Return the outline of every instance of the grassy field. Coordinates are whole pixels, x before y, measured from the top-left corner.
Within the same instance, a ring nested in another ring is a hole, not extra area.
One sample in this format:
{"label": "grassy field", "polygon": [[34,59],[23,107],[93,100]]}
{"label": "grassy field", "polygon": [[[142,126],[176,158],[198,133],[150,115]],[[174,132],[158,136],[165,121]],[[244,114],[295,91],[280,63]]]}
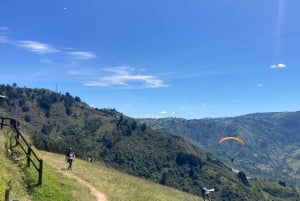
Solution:
{"label": "grassy field", "polygon": [[[7,148],[12,144],[9,131],[1,129],[0,134],[0,189],[0,199],[4,198],[5,191],[9,186],[9,180],[12,185],[11,199],[18,199],[21,201],[79,201],[87,200],[92,201],[202,201],[202,199],[196,196],[164,186],[153,183],[146,180],[131,176],[109,168],[102,164],[90,163],[80,159],[76,159],[72,171],[66,170],[67,165],[64,159],[64,155],[52,153],[36,150],[37,154],[43,159],[44,163],[43,182],[42,186],[37,186],[38,174],[33,166],[27,167],[25,161],[17,164],[12,160],[7,152]],[[20,151],[17,147],[14,151]],[[22,157],[25,157],[24,152]]]}
{"label": "grassy field", "polygon": [[81,178],[86,181],[100,191],[106,196],[108,201],[202,201],[199,197],[189,194],[167,187],[156,184],[136,177],[130,176],[109,168],[105,167],[104,165],[91,163],[78,159],[75,160],[72,172],[65,170],[67,165],[64,159],[64,155],[55,154],[47,152],[39,151],[45,163],[46,164],[55,169],[58,173],[69,172],[66,174],[71,174]]}
{"label": "grassy field", "polygon": [[[7,130],[0,130],[0,164],[1,162],[0,171],[0,199],[3,200],[4,198],[5,190],[12,186],[10,199],[14,199],[22,201],[69,201],[82,201],[83,196],[88,199],[93,200],[93,196],[88,194],[89,190],[85,185],[77,184],[74,180],[56,172],[56,171],[46,165],[43,172],[43,186],[37,186],[38,180],[38,174],[33,166],[29,167],[28,168],[26,164],[25,154],[21,152],[19,147],[15,147],[11,150],[20,154],[20,157],[25,159],[22,161],[17,163],[12,159],[11,154],[7,149],[11,147],[10,145],[16,143],[11,141],[11,133]],[[10,181],[11,185],[8,185]]]}
{"label": "grassy field", "polygon": [[9,135],[8,131],[0,131],[0,176],[1,174],[0,181],[0,199],[4,200],[5,190],[8,189],[10,185],[12,187],[11,196],[13,198],[22,198],[22,201],[26,201],[31,200],[30,196],[29,196],[25,187],[24,181],[25,175],[17,164],[15,164],[12,160],[8,160],[7,157],[8,153],[7,152],[6,146],[8,142],[7,136]]}
{"label": "grassy field", "polygon": [[[68,171],[64,155],[35,150],[38,155],[43,159],[44,163],[43,182],[42,186],[37,186],[38,178],[38,174],[33,166],[27,167],[25,158],[20,164],[12,160],[8,147],[15,143],[12,142],[11,133],[5,130],[0,130],[0,200],[3,200],[5,191],[9,186],[10,182],[12,188],[11,199],[17,199],[21,201],[81,201],[85,200],[92,201],[203,201],[200,197],[196,196],[171,188],[153,183],[143,179],[131,176],[107,167],[103,164],[90,163],[86,161],[76,158],[72,171]],[[279,201],[286,200],[297,200],[288,197],[294,193],[292,187],[282,187],[278,182],[268,183],[268,186],[263,180],[255,179],[249,180],[252,187],[258,192],[263,192],[262,196],[269,200]],[[14,147],[12,151],[21,153],[18,147]],[[275,194],[282,195],[281,199],[271,195]]]}

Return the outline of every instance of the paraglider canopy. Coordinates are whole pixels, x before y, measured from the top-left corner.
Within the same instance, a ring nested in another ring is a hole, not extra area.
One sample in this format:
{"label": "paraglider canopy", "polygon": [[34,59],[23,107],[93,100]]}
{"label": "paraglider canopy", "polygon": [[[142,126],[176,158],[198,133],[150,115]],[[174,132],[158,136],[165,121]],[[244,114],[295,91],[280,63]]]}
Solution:
{"label": "paraglider canopy", "polygon": [[242,145],[246,144],[245,143],[241,138],[237,137],[223,137],[225,138],[221,138],[218,142],[218,146],[224,142],[224,141],[229,140],[233,140],[238,142]]}

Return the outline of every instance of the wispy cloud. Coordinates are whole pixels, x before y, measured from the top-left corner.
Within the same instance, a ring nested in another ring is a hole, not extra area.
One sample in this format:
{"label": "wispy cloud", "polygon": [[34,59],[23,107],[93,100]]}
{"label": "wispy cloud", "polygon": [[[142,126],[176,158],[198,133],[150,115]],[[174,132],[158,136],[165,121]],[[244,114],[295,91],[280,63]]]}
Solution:
{"label": "wispy cloud", "polygon": [[0,26],[0,32],[9,30],[10,29],[6,26]]}
{"label": "wispy cloud", "polygon": [[168,112],[166,111],[161,111],[160,114],[168,114]]}
{"label": "wispy cloud", "polygon": [[8,27],[4,26],[0,26],[0,43],[9,43],[10,40],[7,38],[6,33],[8,31]]}
{"label": "wispy cloud", "polygon": [[94,53],[90,52],[77,51],[75,52],[67,52],[68,55],[73,56],[78,59],[87,60],[91,59],[96,58],[96,55]]}
{"label": "wispy cloud", "polygon": [[52,46],[48,44],[42,43],[37,41],[33,41],[27,40],[25,41],[21,41],[17,42],[17,45],[29,51],[41,54],[54,53],[58,52],[60,51],[56,49]]}
{"label": "wispy cloud", "polygon": [[263,87],[264,85],[261,83],[259,83],[255,86],[259,87]]}
{"label": "wispy cloud", "polygon": [[69,51],[73,49],[74,48],[63,48],[65,47],[57,48],[56,46],[46,43],[38,41],[32,40],[21,40],[9,39],[7,36],[7,32],[9,28],[5,26],[0,26],[0,43],[6,43],[11,45],[20,47],[28,51],[33,52],[39,54],[52,54],[57,53],[62,54],[66,54],[73,57],[74,58],[83,60],[87,60],[91,59],[96,58],[96,56],[93,52],[87,51]]}
{"label": "wispy cloud", "polygon": [[142,74],[141,75],[139,71],[129,67],[130,66],[118,66],[120,67],[115,67],[107,68],[103,69],[103,72],[105,72],[109,75],[103,75],[105,76],[101,77],[94,81],[89,81],[84,83],[85,86],[97,86],[101,87],[110,86],[121,86],[138,88],[142,87],[145,88],[154,88],[167,87],[167,85],[161,80],[155,76],[151,75]]}
{"label": "wispy cloud", "polygon": [[287,65],[283,63],[281,63],[272,65],[268,66],[271,68],[286,68],[287,66]]}
{"label": "wispy cloud", "polygon": [[0,43],[9,43],[9,39],[5,36],[4,35],[0,35]]}

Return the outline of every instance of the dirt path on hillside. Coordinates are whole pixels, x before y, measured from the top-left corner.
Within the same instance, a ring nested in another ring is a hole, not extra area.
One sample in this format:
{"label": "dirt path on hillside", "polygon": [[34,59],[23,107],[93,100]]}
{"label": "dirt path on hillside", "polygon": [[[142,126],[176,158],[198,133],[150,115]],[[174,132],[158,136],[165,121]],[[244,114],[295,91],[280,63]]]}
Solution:
{"label": "dirt path on hillside", "polygon": [[65,166],[65,162],[63,158],[58,159],[49,158],[49,154],[46,153],[48,152],[40,152],[44,153],[43,158],[44,162],[45,160],[47,164],[56,170],[60,173],[68,177],[69,178],[75,179],[78,183],[87,188],[91,194],[95,197],[97,201],[107,201],[107,197],[94,186],[90,183],[86,181],[79,176],[75,174],[71,171],[69,171],[65,168],[60,168],[64,166]]}
{"label": "dirt path on hillside", "polygon": [[70,173],[63,170],[64,171],[61,171],[63,174],[70,178],[72,178],[76,179],[76,181],[84,186],[86,186],[90,191],[97,199],[97,201],[107,201],[107,199],[105,195],[99,191],[93,186],[89,183],[76,175]]}

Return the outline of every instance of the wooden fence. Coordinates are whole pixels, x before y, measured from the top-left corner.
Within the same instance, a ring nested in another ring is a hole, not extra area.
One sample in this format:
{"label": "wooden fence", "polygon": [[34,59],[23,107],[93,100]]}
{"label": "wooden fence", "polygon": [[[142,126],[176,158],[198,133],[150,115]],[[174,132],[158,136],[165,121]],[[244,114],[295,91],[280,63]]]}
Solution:
{"label": "wooden fence", "polygon": [[[27,142],[27,141],[22,134],[19,129],[19,123],[17,120],[10,118],[0,117],[0,123],[1,129],[5,126],[7,126],[11,128],[13,130],[15,139],[16,141],[16,145],[20,146],[24,153],[26,154],[28,168],[29,167],[31,163],[34,166],[38,173],[38,185],[42,185],[43,162],[43,160],[38,157],[32,148],[31,144]],[[37,164],[36,165],[36,160],[39,163]]]}

